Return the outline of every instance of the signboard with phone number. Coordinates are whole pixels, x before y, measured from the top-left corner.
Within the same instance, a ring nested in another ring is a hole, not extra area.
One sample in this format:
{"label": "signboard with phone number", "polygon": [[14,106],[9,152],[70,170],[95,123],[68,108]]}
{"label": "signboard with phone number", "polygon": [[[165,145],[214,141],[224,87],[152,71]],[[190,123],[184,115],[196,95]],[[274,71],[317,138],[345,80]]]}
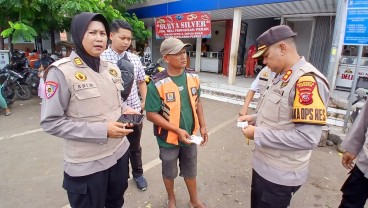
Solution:
{"label": "signboard with phone number", "polygon": [[157,39],[163,39],[168,37],[183,38],[195,38],[199,37],[206,38],[211,38],[211,19],[210,12],[199,12],[185,13],[173,15],[164,16],[155,18],[155,30]]}
{"label": "signboard with phone number", "polygon": [[345,45],[368,45],[368,1],[366,0],[348,0],[347,11],[347,15],[345,35],[344,42]]}

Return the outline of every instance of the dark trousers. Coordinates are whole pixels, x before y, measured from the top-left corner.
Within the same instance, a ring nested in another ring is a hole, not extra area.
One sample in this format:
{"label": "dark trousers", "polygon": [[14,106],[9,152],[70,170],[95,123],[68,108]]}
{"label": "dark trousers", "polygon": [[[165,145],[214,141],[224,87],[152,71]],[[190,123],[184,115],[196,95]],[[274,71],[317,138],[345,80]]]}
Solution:
{"label": "dark trousers", "polygon": [[273,183],[267,180],[262,177],[253,169],[252,175],[251,204],[251,208],[284,208],[289,207],[292,196],[292,194],[296,192],[301,186],[285,186]]}
{"label": "dark trousers", "polygon": [[353,169],[350,171],[350,175],[349,176],[343,185],[341,189],[343,193],[342,200],[340,205],[339,208],[363,208],[368,198],[368,179],[364,177],[364,173],[355,165]]}
{"label": "dark trousers", "polygon": [[63,188],[67,191],[69,201],[71,208],[121,208],[124,203],[124,193],[128,187],[129,167],[129,154],[127,151],[117,162],[115,165],[106,170],[95,173],[90,175],[78,177],[72,177],[64,172]]}
{"label": "dark trousers", "polygon": [[133,132],[127,135],[127,137],[130,143],[129,149],[130,155],[130,160],[132,168],[132,174],[134,178],[136,178],[143,175],[142,160],[142,149],[140,145],[140,141],[141,137],[143,124],[141,122],[141,124],[133,126]]}

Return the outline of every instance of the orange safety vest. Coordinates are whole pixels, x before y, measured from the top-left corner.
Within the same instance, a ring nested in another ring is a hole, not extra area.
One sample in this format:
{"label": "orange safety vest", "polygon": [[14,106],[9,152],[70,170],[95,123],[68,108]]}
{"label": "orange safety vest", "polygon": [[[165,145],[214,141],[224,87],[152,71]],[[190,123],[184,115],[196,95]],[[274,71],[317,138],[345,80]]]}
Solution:
{"label": "orange safety vest", "polygon": [[[168,121],[172,124],[179,128],[180,120],[180,111],[181,107],[180,94],[179,90],[177,86],[171,79],[166,70],[164,70],[154,76],[152,80],[154,83],[159,93],[159,95],[162,101],[161,109],[158,113],[162,116]],[[196,111],[197,107],[199,84],[200,83],[198,75],[192,72],[186,70],[188,92],[189,92],[190,103],[193,111],[194,127],[192,134],[195,135],[199,128],[198,116]],[[175,132],[169,131],[158,126],[154,124],[154,135],[158,137],[166,142],[171,144],[178,145],[178,136]]]}

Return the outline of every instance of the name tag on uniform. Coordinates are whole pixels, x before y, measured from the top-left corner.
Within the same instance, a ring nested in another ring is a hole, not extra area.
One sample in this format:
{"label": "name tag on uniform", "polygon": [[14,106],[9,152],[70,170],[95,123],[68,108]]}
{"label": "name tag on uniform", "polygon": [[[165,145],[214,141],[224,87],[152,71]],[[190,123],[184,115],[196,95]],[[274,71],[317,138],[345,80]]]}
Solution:
{"label": "name tag on uniform", "polygon": [[112,78],[113,82],[116,83],[122,83],[122,79],[120,78]]}
{"label": "name tag on uniform", "polygon": [[84,89],[97,88],[97,87],[96,83],[92,82],[87,82],[85,83],[78,83],[73,85],[74,90],[76,90],[76,91]]}

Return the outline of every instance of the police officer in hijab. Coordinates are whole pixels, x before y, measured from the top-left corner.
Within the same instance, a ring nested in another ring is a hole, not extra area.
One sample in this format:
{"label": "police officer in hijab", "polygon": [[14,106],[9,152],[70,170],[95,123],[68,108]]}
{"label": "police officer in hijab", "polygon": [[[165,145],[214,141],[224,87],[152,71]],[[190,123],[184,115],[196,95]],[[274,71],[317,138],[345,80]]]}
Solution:
{"label": "police officer in hijab", "polygon": [[116,122],[123,113],[138,113],[121,102],[121,93],[123,89],[120,69],[100,59],[100,55],[106,48],[109,31],[109,25],[105,17],[100,14],[86,12],[74,16],[71,25],[71,31],[75,46],[75,50],[70,56],[53,63],[47,70],[44,77],[45,81],[45,98],[42,105],[41,120],[41,126],[45,132],[64,139],[64,174],[63,187],[67,192],[71,207],[122,207],[124,203],[123,195],[128,185],[128,152],[129,142],[125,137],[134,130],[124,128],[130,124]]}

